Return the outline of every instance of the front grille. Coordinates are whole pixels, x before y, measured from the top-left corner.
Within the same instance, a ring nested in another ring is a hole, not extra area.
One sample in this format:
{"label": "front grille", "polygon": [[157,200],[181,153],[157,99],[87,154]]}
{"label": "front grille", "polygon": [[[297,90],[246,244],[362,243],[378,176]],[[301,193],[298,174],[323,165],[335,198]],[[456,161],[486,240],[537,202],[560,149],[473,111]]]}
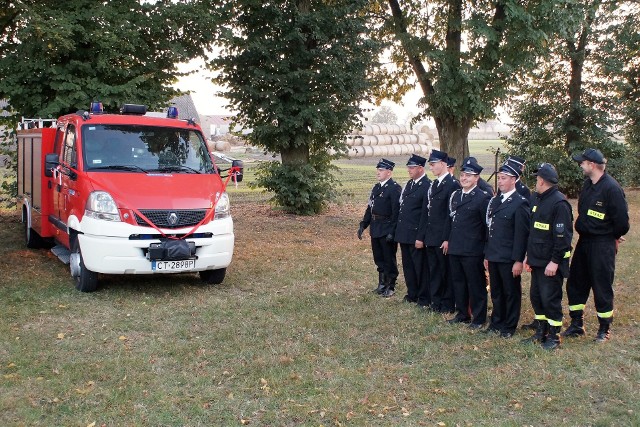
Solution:
{"label": "front grille", "polygon": [[[150,220],[156,227],[172,229],[196,225],[205,218],[207,210],[140,210],[140,212]],[[150,226],[137,214],[135,214],[137,224],[143,226]],[[174,213],[177,217],[175,224],[170,223],[170,217]]]}

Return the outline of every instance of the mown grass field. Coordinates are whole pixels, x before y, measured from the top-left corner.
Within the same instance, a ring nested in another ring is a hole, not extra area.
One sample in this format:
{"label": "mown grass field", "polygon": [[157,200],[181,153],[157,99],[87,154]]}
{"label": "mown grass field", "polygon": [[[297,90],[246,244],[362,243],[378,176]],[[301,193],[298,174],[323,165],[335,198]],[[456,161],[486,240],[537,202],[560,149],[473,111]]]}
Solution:
{"label": "mown grass field", "polygon": [[[489,426],[502,425],[640,426],[640,350],[638,280],[640,191],[628,191],[633,226],[618,256],[615,321],[612,341],[602,346],[590,341],[598,326],[591,298],[586,311],[588,338],[563,342],[561,350],[552,353],[518,342],[530,333],[520,332],[512,339],[500,339],[447,324],[441,315],[430,314],[401,302],[405,284],[401,280],[397,297],[383,300],[371,293],[377,279],[368,242],[354,236],[374,179],[373,165],[342,166],[345,195],[324,214],[314,217],[297,217],[273,211],[263,202],[265,196],[241,188],[231,190],[236,234],[236,254],[223,285],[203,286],[196,275],[137,277],[101,276],[102,288],[92,295],[75,292],[67,268],[45,250],[25,250],[17,215],[4,211],[0,220],[0,426],[108,426],[131,425],[166,426]],[[523,321],[533,316],[525,291]]]}

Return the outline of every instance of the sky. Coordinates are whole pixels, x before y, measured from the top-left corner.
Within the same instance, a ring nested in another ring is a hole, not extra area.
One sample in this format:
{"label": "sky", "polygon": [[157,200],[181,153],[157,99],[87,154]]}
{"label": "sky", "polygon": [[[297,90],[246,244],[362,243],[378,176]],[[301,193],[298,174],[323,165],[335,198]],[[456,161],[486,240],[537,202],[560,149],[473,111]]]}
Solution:
{"label": "sky", "polygon": [[[180,64],[178,67],[179,71],[183,72],[195,70],[196,72],[188,76],[179,78],[178,82],[174,86],[178,89],[184,91],[190,91],[194,102],[199,113],[205,115],[226,115],[232,113],[228,107],[227,102],[225,98],[214,95],[224,89],[220,86],[215,85],[210,81],[214,74],[205,68],[203,60],[195,60],[185,64]],[[383,102],[383,105],[387,105],[391,107],[397,115],[399,120],[403,121],[410,112],[415,113],[419,111],[417,103],[421,95],[420,91],[416,89],[405,96],[403,101],[405,105],[400,105],[390,102]],[[377,109],[376,105],[367,108]]]}

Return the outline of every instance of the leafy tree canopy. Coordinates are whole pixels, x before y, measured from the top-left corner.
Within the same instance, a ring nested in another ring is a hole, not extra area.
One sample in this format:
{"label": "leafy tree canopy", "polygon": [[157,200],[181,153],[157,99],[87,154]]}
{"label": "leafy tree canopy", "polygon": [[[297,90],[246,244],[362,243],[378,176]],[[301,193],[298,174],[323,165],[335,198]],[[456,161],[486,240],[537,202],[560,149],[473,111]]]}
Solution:
{"label": "leafy tree canopy", "polygon": [[281,155],[282,164],[265,166],[260,184],[276,193],[275,202],[289,210],[299,213],[313,213],[318,211],[330,195],[333,185],[327,175],[330,157],[326,154],[328,149],[343,150],[345,133],[359,124],[360,104],[367,96],[370,84],[366,77],[377,56],[374,43],[368,38],[362,11],[367,0],[284,0],[265,2],[258,0],[239,0],[222,6],[225,24],[220,40],[224,48],[220,57],[211,62],[212,68],[219,71],[217,82],[227,88],[223,94],[237,113],[234,123],[253,130],[247,137],[252,144]]}
{"label": "leafy tree canopy", "polygon": [[51,117],[86,108],[91,100],[101,100],[107,110],[115,110],[125,102],[141,103],[157,108],[178,93],[171,86],[179,75],[176,64],[204,54],[215,36],[216,16],[202,11],[204,6],[198,1],[176,2],[169,0],[151,2],[132,0],[101,2],[86,0],[70,0],[63,2],[50,0],[38,1],[23,0],[9,3],[0,13],[0,98],[7,98],[13,110],[22,115],[33,117]]}
{"label": "leafy tree canopy", "polygon": [[395,124],[398,122],[398,118],[393,109],[388,106],[381,106],[371,119],[371,123],[391,124]]}

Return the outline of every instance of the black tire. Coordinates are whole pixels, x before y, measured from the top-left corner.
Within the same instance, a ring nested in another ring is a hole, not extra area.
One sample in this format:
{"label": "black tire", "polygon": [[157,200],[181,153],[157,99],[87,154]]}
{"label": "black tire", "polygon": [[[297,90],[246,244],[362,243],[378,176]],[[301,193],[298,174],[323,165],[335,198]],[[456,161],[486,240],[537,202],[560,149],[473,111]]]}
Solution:
{"label": "black tire", "polygon": [[221,268],[223,269],[212,270],[200,271],[199,274],[202,281],[208,284],[221,284],[225,278],[226,272],[226,268]]}
{"label": "black tire", "polygon": [[98,281],[98,273],[92,271],[87,269],[84,264],[79,242],[77,237],[73,237],[71,248],[71,252],[79,254],[80,260],[80,273],[78,277],[74,277],[75,285],[76,289],[82,292],[88,293],[93,292],[97,289]]}
{"label": "black tire", "polygon": [[23,228],[25,240],[26,247],[32,249],[37,249],[43,247],[43,240],[39,234],[28,225],[28,218],[25,210],[23,210],[22,217]]}

